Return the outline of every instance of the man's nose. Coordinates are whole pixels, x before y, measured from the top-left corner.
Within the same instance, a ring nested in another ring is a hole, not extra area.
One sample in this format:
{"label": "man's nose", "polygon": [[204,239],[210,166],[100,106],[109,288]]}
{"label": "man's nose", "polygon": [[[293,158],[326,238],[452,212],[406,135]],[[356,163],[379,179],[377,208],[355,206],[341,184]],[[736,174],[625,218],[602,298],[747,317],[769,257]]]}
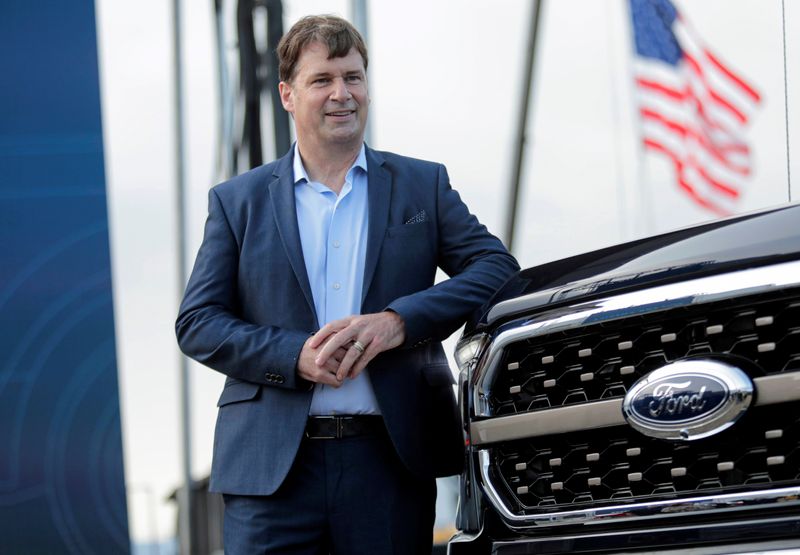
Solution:
{"label": "man's nose", "polygon": [[349,100],[352,96],[345,80],[341,78],[336,78],[333,83],[333,90],[331,93],[331,99],[339,101],[345,100]]}

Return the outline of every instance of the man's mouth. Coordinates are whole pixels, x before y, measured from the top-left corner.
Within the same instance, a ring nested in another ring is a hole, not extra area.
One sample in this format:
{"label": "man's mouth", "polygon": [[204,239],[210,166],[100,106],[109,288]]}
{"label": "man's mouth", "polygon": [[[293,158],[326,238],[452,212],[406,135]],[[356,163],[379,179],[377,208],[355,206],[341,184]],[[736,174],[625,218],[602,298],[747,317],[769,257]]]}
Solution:
{"label": "man's mouth", "polygon": [[355,110],[341,110],[343,111],[339,111],[327,112],[326,115],[336,117],[345,117],[355,113]]}

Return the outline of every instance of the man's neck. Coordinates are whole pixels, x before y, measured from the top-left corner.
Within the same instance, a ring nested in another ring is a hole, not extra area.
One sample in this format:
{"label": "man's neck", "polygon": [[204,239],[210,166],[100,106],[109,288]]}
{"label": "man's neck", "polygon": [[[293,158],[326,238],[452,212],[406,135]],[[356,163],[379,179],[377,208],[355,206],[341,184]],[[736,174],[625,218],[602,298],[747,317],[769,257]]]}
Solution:
{"label": "man's neck", "polygon": [[305,169],[310,180],[326,185],[338,195],[344,185],[346,174],[358,157],[361,149],[361,144],[344,147],[340,149],[322,149],[306,148],[298,140],[298,149]]}

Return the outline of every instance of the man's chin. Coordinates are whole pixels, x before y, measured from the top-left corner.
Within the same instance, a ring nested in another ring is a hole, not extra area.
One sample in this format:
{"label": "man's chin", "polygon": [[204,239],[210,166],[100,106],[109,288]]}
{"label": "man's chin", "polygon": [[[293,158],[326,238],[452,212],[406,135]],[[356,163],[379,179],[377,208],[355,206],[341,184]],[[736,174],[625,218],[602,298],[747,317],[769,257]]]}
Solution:
{"label": "man's chin", "polygon": [[335,130],[327,135],[328,143],[339,145],[349,145],[347,144],[359,145],[363,142],[364,134],[363,130],[354,131],[356,130]]}

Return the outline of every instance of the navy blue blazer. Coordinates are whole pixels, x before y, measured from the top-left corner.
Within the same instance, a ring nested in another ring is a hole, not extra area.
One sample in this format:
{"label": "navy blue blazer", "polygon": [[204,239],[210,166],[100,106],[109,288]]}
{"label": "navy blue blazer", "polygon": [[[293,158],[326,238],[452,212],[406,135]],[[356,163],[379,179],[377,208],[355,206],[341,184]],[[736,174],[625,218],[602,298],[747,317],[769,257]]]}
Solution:
{"label": "navy blue blazer", "polygon": [[[279,160],[252,170],[211,189],[204,235],[176,322],[177,339],[184,354],[228,376],[219,400],[210,489],[219,492],[246,495],[269,495],[278,488],[289,471],[302,437],[312,396],[312,384],[295,375],[298,356],[308,335],[319,328],[302,252],[295,207],[291,151]],[[463,435],[452,389],[453,377],[440,344],[518,268],[516,261],[470,212],[450,185],[444,166],[367,148],[369,229],[363,285],[362,314],[392,309],[405,319],[406,344],[376,356],[367,370],[391,438],[404,465],[419,476],[443,476],[460,472],[463,462]],[[436,267],[442,268],[451,278],[434,286]]]}

